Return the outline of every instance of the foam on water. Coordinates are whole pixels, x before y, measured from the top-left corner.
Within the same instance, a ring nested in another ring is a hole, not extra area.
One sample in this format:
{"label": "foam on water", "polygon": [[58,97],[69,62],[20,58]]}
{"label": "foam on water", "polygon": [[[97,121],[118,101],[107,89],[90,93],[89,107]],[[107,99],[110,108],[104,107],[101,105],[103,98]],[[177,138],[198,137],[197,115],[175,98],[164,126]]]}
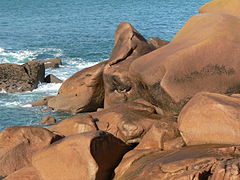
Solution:
{"label": "foam on water", "polygon": [[20,106],[23,106],[21,107],[27,108],[31,108],[32,106],[32,104],[25,104]]}
{"label": "foam on water", "polygon": [[1,94],[6,94],[7,93],[3,88],[0,92],[0,94],[3,93]]}
{"label": "foam on water", "polygon": [[52,94],[57,92],[61,85],[61,83],[41,83],[43,84],[39,84],[37,89],[33,90],[32,93],[38,93],[45,92],[49,94],[51,93]]}
{"label": "foam on water", "polygon": [[63,55],[63,53],[61,49],[51,48],[40,48],[36,50],[27,50],[29,49],[23,50],[6,50],[2,48],[0,48],[0,63],[11,63],[22,64],[26,62],[30,61],[34,59],[39,59],[38,57],[46,56],[53,57],[59,57]]}
{"label": "foam on water", "polygon": [[79,61],[71,61],[68,63],[70,67],[71,66],[77,68],[80,70],[82,70],[82,69],[96,65],[96,64],[100,62],[88,62],[82,60],[82,59]]}
{"label": "foam on water", "polygon": [[6,102],[4,105],[8,107],[21,106],[21,103],[19,102],[15,101],[13,102]]}
{"label": "foam on water", "polygon": [[31,104],[27,103],[25,103],[17,101],[12,101],[14,102],[2,102],[1,101],[0,106],[5,107],[14,108],[18,107],[19,108],[30,108],[33,106]]}
{"label": "foam on water", "polygon": [[53,74],[57,76],[60,79],[64,81],[65,80],[71,76],[75,73],[85,68],[90,67],[98,63],[99,62],[90,62],[85,59],[78,57],[80,58],[62,58],[63,63],[64,64],[59,67],[61,68],[54,68],[46,69],[46,75],[49,74]]}

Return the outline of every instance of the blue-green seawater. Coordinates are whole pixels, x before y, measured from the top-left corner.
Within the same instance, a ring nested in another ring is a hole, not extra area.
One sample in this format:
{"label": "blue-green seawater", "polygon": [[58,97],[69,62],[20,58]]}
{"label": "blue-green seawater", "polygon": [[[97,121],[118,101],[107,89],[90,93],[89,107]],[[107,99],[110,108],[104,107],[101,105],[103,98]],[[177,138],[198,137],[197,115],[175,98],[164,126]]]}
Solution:
{"label": "blue-green seawater", "polygon": [[[184,24],[190,17],[198,13],[198,8],[209,0],[103,0],[4,0],[0,0],[0,63],[15,63],[20,64],[35,59],[42,59],[54,57],[61,57],[64,65],[58,69],[51,69],[47,70],[47,74],[53,73],[64,81],[74,73],[82,69],[109,58],[114,40],[114,33],[118,24],[123,21],[128,21],[143,35],[148,39],[151,37],[159,37],[165,40],[171,40],[175,34]],[[43,96],[51,95],[55,95],[61,84],[41,84],[38,89],[31,92],[17,93],[11,94],[0,92],[0,130],[6,127],[18,125],[39,125],[39,120],[44,116],[51,114],[59,121],[71,114],[55,112],[42,112],[40,107],[32,107],[29,103]]]}

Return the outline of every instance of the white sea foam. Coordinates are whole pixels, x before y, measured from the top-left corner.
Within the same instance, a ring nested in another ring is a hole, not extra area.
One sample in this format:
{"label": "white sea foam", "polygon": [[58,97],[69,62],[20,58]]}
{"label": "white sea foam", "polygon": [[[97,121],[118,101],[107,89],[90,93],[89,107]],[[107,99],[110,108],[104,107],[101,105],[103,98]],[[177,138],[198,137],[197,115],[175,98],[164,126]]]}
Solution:
{"label": "white sea foam", "polygon": [[21,105],[21,107],[28,108],[32,107],[32,105],[30,104],[23,104],[25,105]]}
{"label": "white sea foam", "polygon": [[85,61],[81,58],[75,58],[71,60],[69,60],[68,59],[67,64],[74,67],[81,68],[81,69],[89,67],[94,65],[100,62],[87,62]]}
{"label": "white sea foam", "polygon": [[33,90],[33,92],[54,92],[52,93],[57,92],[61,85],[61,83],[42,83],[40,84],[39,84],[37,89]]}
{"label": "white sea foam", "polygon": [[13,52],[2,50],[4,51],[0,51],[1,61],[1,62],[8,63],[16,63],[20,64],[25,62],[26,61],[34,59],[36,56],[37,55],[36,52],[32,51],[25,50],[21,51],[17,51]]}
{"label": "white sea foam", "polygon": [[2,48],[0,48],[0,63],[13,63],[22,64],[28,61],[30,61],[34,59],[37,59],[38,56],[43,54],[43,55],[47,54],[56,57],[58,57],[63,55],[63,51],[61,49],[51,48],[42,48],[35,50],[26,50],[12,51],[6,50]]}
{"label": "white sea foam", "polygon": [[99,62],[86,62],[82,63],[80,63],[76,66],[80,69],[82,69],[90,67],[95,65]]}
{"label": "white sea foam", "polygon": [[46,74],[53,74],[62,80],[65,80],[71,76],[75,73],[85,68],[90,67],[98,63],[99,62],[85,62],[83,59],[79,58],[67,58],[62,60],[66,63],[59,68],[55,69],[54,68],[46,69]]}
{"label": "white sea foam", "polygon": [[3,88],[0,92],[1,93],[7,93]]}
{"label": "white sea foam", "polygon": [[2,105],[2,106],[11,107],[19,107],[28,108],[32,107],[32,105],[28,103],[22,103],[18,101],[14,101],[12,102],[7,102],[3,104]]}
{"label": "white sea foam", "polygon": [[10,107],[21,106],[21,103],[16,101],[12,101],[14,102],[6,102],[5,105],[6,106]]}

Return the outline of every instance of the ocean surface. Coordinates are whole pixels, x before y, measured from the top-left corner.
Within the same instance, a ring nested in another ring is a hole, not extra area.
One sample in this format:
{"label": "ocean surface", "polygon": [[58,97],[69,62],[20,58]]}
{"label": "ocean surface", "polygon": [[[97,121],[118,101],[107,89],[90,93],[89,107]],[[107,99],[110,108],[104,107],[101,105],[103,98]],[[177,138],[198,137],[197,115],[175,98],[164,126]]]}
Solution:
{"label": "ocean surface", "polygon": [[[43,59],[56,57],[60,57],[64,64],[58,69],[48,69],[46,75],[51,73],[64,80],[76,72],[82,69],[93,65],[99,62],[109,58],[114,42],[114,33],[119,23],[123,21],[129,21],[147,40],[151,37],[158,37],[165,40],[171,40],[175,34],[190,17],[198,13],[198,8],[209,0],[124,0],[122,1],[116,0],[43,0],[0,0],[0,63],[12,63],[21,64],[36,59]],[[30,102],[44,96],[52,95],[56,95],[58,89],[62,84],[40,84],[38,88],[31,92],[17,93],[9,94],[4,91],[0,92],[0,130],[9,126],[38,125],[42,117],[51,114],[59,121],[71,115],[71,114],[59,112],[43,112],[41,107],[31,107]]]}

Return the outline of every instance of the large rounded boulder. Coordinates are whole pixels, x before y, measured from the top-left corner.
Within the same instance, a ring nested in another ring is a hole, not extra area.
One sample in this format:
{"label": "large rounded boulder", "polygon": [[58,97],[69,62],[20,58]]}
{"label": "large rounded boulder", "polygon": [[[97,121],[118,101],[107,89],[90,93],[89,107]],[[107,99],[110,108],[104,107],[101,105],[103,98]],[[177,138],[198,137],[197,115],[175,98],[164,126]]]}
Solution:
{"label": "large rounded boulder", "polygon": [[30,166],[31,164],[31,159],[33,154],[37,151],[57,140],[61,138],[60,136],[54,134],[48,130],[40,127],[20,127],[14,126],[16,127],[10,127],[3,130],[0,134],[0,176],[5,176],[10,174],[21,168]]}
{"label": "large rounded boulder", "polygon": [[222,14],[207,13],[195,16],[190,19],[176,35],[172,41],[167,45],[143,56],[131,63],[129,71],[134,78],[137,85],[138,93],[148,101],[170,113],[178,114],[183,106],[192,96],[201,91],[206,91],[226,94],[229,93],[238,93],[240,90],[240,57],[240,34],[238,30],[240,29],[240,20],[238,17]]}
{"label": "large rounded boulder", "polygon": [[122,157],[130,148],[121,141],[110,134],[102,131],[92,131],[88,132],[66,137],[63,140],[51,145],[46,148],[41,150],[34,154],[32,161],[33,166],[37,171],[42,179],[47,180],[51,180],[56,179],[61,180],[65,180],[69,179],[74,180],[91,180],[95,179],[100,180],[112,179],[114,169],[118,164],[121,160]]}
{"label": "large rounded boulder", "polygon": [[224,95],[212,93],[198,93],[185,105],[180,114],[178,118],[179,129],[181,133],[183,138],[188,145],[211,144],[235,144],[240,145],[240,97],[229,97]]}
{"label": "large rounded boulder", "polygon": [[80,71],[76,73],[65,81],[60,88],[56,97],[52,98],[48,101],[48,106],[58,111],[65,111],[74,113],[94,111],[98,108],[103,107],[104,97],[104,93],[103,80],[102,76],[104,67],[108,61],[104,61],[92,67],[87,68]]}

